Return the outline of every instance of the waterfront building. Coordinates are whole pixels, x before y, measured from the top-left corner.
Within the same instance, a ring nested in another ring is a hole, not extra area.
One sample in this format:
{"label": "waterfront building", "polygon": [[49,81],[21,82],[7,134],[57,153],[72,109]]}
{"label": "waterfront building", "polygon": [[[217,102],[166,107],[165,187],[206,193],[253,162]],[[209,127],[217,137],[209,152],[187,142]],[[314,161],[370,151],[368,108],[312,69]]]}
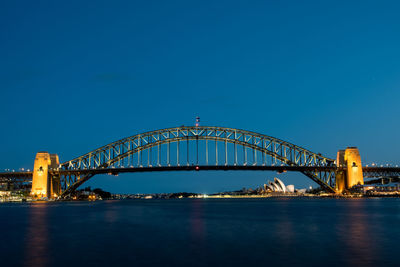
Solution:
{"label": "waterfront building", "polygon": [[264,188],[265,192],[273,192],[290,193],[294,193],[295,191],[294,185],[290,185],[286,186],[285,185],[281,180],[275,177],[273,183],[272,181],[268,181],[268,184],[264,184]]}
{"label": "waterfront building", "polygon": [[287,192],[292,193],[296,192],[295,191],[295,189],[294,185],[287,185],[286,188]]}

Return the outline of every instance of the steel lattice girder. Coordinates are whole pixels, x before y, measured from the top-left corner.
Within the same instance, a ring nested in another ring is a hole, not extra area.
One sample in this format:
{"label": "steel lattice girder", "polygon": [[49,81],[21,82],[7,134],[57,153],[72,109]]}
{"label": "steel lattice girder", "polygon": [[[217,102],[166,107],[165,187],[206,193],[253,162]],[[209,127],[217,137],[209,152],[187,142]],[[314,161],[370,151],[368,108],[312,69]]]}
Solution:
{"label": "steel lattice girder", "polygon": [[306,149],[282,140],[269,136],[243,130],[229,128],[215,127],[200,127],[185,127],[171,128],[144,133],[136,135],[116,141],[92,151],[74,159],[61,164],[61,169],[83,169],[103,167],[109,166],[116,161],[143,150],[170,142],[174,142],[188,140],[210,140],[225,141],[251,148],[275,157],[280,161],[288,165],[307,166],[331,166],[334,160],[312,152]]}
{"label": "steel lattice girder", "polygon": [[[312,152],[308,150],[288,142],[269,136],[245,130],[221,127],[196,126],[190,127],[180,127],[163,129],[144,133],[125,138],[106,145],[60,165],[60,170],[94,170],[100,168],[108,168],[114,164],[134,154],[150,148],[173,142],[199,140],[211,140],[238,145],[258,151],[279,161],[286,166],[308,166],[325,167],[334,166],[334,160]],[[330,171],[304,171],[303,173],[321,185],[334,192],[334,172]],[[76,188],[95,174],[88,173],[82,176],[74,176],[74,178],[63,179],[63,187],[66,189],[71,188]]]}

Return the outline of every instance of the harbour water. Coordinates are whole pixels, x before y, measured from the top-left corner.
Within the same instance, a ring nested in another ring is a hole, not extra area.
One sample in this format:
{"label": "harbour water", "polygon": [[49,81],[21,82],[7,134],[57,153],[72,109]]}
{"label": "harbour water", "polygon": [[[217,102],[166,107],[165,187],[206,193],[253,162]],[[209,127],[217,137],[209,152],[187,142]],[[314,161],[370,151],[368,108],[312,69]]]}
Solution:
{"label": "harbour water", "polygon": [[400,238],[400,199],[394,198],[359,199],[268,198],[270,199],[184,199],[162,200],[132,200],[85,202],[19,203],[1,203],[0,208],[0,244],[1,266],[191,266],[379,266],[398,266],[398,242]]}

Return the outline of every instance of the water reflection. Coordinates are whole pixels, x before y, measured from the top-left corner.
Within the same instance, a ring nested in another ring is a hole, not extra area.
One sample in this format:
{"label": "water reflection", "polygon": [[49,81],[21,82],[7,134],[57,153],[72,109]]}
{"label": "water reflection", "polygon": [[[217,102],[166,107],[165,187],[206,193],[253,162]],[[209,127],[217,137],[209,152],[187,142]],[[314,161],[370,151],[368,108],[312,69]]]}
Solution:
{"label": "water reflection", "polygon": [[49,247],[48,216],[48,205],[45,203],[35,203],[29,208],[28,215],[28,225],[26,239],[26,245],[24,262],[24,266],[34,267],[41,267],[48,266],[49,251]]}
{"label": "water reflection", "polygon": [[104,221],[107,223],[112,224],[118,221],[118,217],[119,213],[116,208],[116,207],[112,205],[112,202],[106,202],[104,208],[105,206],[104,215]]}
{"label": "water reflection", "polygon": [[290,204],[292,203],[290,199],[286,198],[283,198],[279,200],[279,207],[280,205],[279,211],[275,210],[274,212],[279,212],[278,220],[277,220],[275,225],[274,228],[276,230],[277,238],[281,244],[283,247],[284,245],[286,251],[292,245],[295,238],[295,235],[292,216],[291,213]]}
{"label": "water reflection", "polygon": [[189,258],[197,258],[197,264],[206,266],[207,256],[206,247],[205,233],[204,210],[204,200],[193,200],[190,204],[191,209],[190,210],[189,220],[191,241],[189,246],[190,250]]}
{"label": "water reflection", "polygon": [[338,230],[339,238],[344,245],[343,250],[344,255],[343,260],[349,265],[357,265],[370,266],[374,265],[373,261],[376,260],[376,250],[374,232],[371,228],[371,222],[373,218],[367,210],[368,206],[366,201],[361,199],[357,199],[353,200],[348,200],[345,204],[346,209],[344,217],[339,221],[340,225]]}
{"label": "water reflection", "polygon": [[196,241],[203,241],[205,237],[205,228],[203,214],[204,213],[203,206],[203,201],[201,200],[193,200],[191,204],[191,210],[190,221],[192,236],[195,242]]}
{"label": "water reflection", "polygon": [[[25,221],[18,227],[13,228],[9,221],[2,223],[10,233],[6,238],[3,254],[12,256],[24,253],[18,261],[23,262],[23,266],[71,266],[75,265],[118,266],[133,262],[137,265],[158,265],[162,262],[178,263],[182,266],[209,266],[213,265],[252,266],[263,265],[265,261],[272,265],[283,265],[298,266],[306,264],[313,266],[327,265],[332,266],[380,266],[387,262],[394,266],[396,259],[396,242],[400,237],[400,233],[397,229],[399,200],[358,200],[314,199],[210,200],[194,200],[132,201],[85,203],[31,203],[28,208],[8,208],[4,206],[1,215],[5,214],[17,222]],[[22,240],[15,238],[24,236]]]}

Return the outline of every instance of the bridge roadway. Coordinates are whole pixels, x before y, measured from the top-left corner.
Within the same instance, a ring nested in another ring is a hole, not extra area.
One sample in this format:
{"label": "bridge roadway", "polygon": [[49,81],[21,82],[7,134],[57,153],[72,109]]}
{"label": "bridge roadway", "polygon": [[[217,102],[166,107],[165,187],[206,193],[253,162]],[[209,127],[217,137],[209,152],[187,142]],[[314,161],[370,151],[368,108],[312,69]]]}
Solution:
{"label": "bridge roadway", "polygon": [[32,180],[33,172],[31,171],[21,171],[17,172],[0,172],[0,183],[13,182],[29,182]]}
{"label": "bridge roadway", "polygon": [[[55,175],[70,175],[103,174],[116,175],[122,173],[149,172],[172,171],[229,171],[233,170],[238,171],[275,171],[279,173],[287,172],[326,171],[333,171],[340,169],[334,166],[273,166],[251,165],[183,165],[181,166],[168,166],[134,167],[112,168],[81,169],[79,170],[49,170],[50,174]],[[364,178],[371,178],[394,177],[400,178],[400,167],[366,167],[362,167]],[[33,171],[18,171],[16,172],[0,172],[0,182],[27,182],[32,180]],[[339,168],[342,170],[346,170],[346,168]]]}
{"label": "bridge roadway", "polygon": [[254,171],[276,171],[280,173],[288,171],[314,171],[318,170],[320,171],[324,170],[326,171],[330,170],[332,171],[336,170],[336,167],[323,167],[315,166],[317,167],[301,166],[273,166],[245,165],[183,165],[181,166],[153,166],[149,167],[145,166],[141,167],[134,167],[112,168],[106,168],[75,170],[60,170],[55,172],[54,174],[58,173],[62,175],[75,174],[117,174],[121,173],[144,172],[171,171],[206,171],[204,170],[212,171],[216,171],[221,170],[226,171],[230,170],[243,171],[253,170]]}

